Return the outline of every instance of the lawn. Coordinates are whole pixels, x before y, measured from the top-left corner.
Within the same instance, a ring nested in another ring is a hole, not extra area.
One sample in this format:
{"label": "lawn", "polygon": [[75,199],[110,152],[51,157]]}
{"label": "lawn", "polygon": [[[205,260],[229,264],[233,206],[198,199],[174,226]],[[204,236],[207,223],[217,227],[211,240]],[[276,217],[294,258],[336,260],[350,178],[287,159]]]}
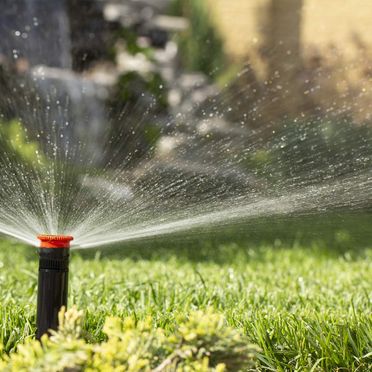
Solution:
{"label": "lawn", "polygon": [[[160,243],[152,247],[148,242],[142,250],[139,245],[106,250],[85,252],[73,251],[70,272],[70,284],[69,305],[76,304],[78,308],[84,310],[84,321],[85,337],[91,342],[100,342],[106,338],[101,328],[107,315],[125,316],[132,315],[138,320],[151,316],[153,327],[161,327],[172,333],[179,314],[187,314],[196,309],[212,309],[224,315],[228,324],[244,333],[251,342],[259,346],[259,370],[331,370],[366,371],[372,368],[372,329],[371,306],[372,272],[372,250],[367,248],[352,249],[329,249],[321,244],[299,244],[295,242],[289,246],[278,241],[274,244],[255,244],[241,241],[237,243],[217,243],[182,244],[171,249],[162,248]],[[17,345],[34,336],[37,275],[37,258],[36,249],[3,239],[0,243],[0,317],[1,321],[0,342],[4,344],[3,353],[13,352]]]}

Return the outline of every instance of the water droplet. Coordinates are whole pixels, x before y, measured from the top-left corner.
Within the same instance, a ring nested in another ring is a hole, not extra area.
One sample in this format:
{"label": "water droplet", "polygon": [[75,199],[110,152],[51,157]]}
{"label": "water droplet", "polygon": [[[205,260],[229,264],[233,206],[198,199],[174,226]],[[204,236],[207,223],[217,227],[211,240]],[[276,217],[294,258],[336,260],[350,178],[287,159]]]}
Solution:
{"label": "water droplet", "polygon": [[18,59],[19,55],[18,56],[19,51],[15,49],[12,50],[13,56],[14,59]]}

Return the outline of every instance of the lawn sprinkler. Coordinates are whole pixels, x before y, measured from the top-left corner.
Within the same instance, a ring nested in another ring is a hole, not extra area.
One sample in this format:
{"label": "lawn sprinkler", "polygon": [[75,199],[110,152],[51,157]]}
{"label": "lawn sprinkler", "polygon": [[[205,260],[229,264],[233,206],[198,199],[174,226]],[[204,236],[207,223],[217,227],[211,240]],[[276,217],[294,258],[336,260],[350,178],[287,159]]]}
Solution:
{"label": "lawn sprinkler", "polygon": [[51,329],[56,330],[58,327],[58,314],[62,306],[67,306],[69,259],[70,243],[73,239],[73,236],[53,235],[39,235],[38,238],[40,240],[39,257],[38,291],[37,304],[37,333],[36,338],[40,340],[41,336],[47,333]]}

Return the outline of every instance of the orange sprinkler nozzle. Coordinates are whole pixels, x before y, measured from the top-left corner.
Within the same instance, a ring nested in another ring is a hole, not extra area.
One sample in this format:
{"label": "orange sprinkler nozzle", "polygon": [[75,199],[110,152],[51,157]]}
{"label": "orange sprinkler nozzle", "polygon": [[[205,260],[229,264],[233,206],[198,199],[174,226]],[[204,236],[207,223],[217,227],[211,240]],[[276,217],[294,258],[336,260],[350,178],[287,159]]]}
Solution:
{"label": "orange sprinkler nozzle", "polygon": [[40,240],[40,248],[70,248],[70,243],[73,239],[73,237],[71,236],[57,235],[40,235],[36,237]]}

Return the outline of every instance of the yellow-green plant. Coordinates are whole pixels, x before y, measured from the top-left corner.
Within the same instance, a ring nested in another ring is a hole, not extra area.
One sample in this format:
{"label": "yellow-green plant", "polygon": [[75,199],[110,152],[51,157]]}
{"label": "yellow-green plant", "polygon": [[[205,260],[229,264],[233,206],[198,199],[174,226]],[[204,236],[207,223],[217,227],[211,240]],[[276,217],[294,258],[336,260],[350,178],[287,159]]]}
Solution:
{"label": "yellow-green plant", "polygon": [[27,131],[23,126],[21,122],[17,120],[12,120],[8,122],[0,122],[0,144],[2,148],[3,153],[9,154],[8,159],[11,157],[16,157],[20,162],[30,163],[41,164],[46,161],[39,148],[39,144],[35,141],[28,140]]}
{"label": "yellow-green plant", "polygon": [[18,346],[17,351],[3,357],[0,363],[0,371],[38,371],[42,372],[73,371],[116,371],[151,371],[156,372],[169,371],[213,371],[217,372],[247,370],[256,366],[257,347],[248,343],[245,337],[237,331],[226,325],[224,317],[210,309],[204,312],[200,311],[193,311],[187,316],[179,317],[175,330],[170,334],[163,329],[153,327],[152,320],[148,318],[142,321],[137,321],[132,317],[122,319],[115,317],[110,317],[106,319],[104,330],[107,340],[99,344],[88,344],[82,336],[82,312],[73,307],[66,312],[63,308],[59,315],[60,326],[58,332],[52,332],[51,336],[43,336],[41,342],[31,339]]}

